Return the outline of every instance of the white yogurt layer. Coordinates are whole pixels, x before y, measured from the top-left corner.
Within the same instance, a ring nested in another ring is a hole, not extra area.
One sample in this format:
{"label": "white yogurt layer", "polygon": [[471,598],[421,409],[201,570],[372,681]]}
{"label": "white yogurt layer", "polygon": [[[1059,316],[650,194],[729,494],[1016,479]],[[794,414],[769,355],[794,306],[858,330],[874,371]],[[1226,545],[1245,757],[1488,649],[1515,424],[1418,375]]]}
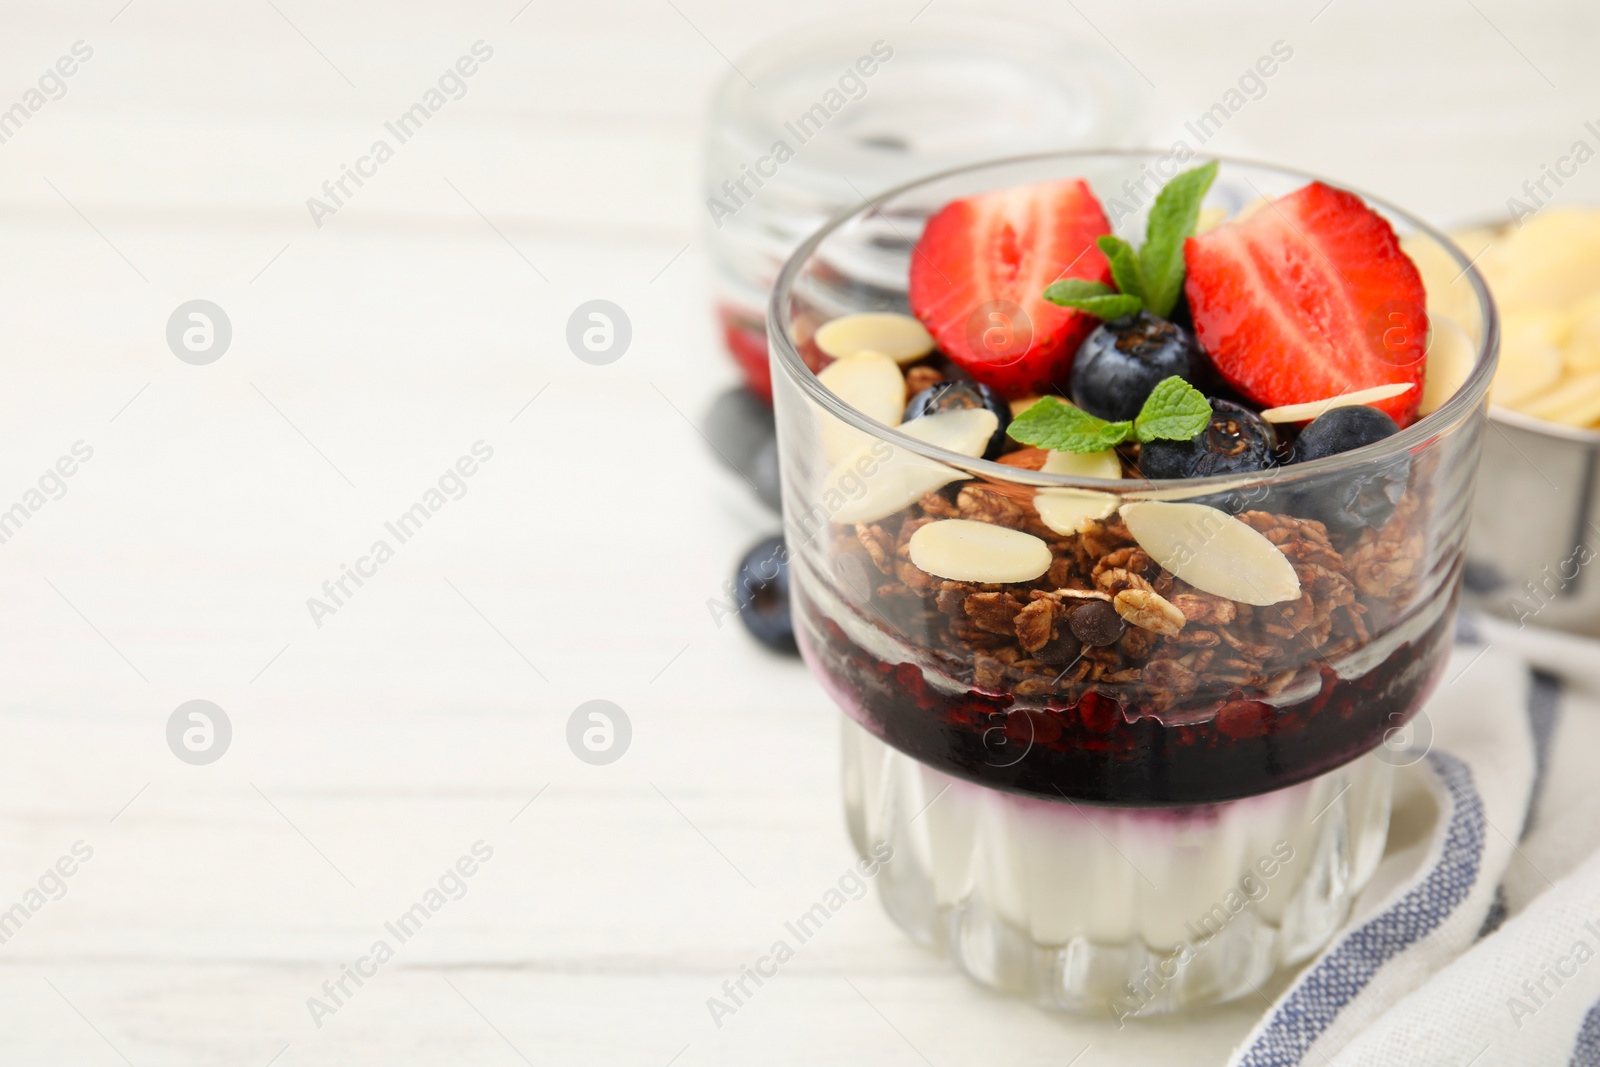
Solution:
{"label": "white yogurt layer", "polygon": [[1381,854],[1387,827],[1390,766],[1371,756],[1310,782],[1258,797],[1199,807],[1155,809],[1113,808],[1032,799],[985,788],[932,770],[891,748],[845,717],[846,774],[853,779],[868,841],[888,840],[896,847],[896,864],[909,859],[931,882],[938,907],[953,908],[977,902],[1041,946],[1060,946],[1079,938],[1110,945],[1138,942],[1160,951],[1198,943],[1236,921],[1258,923],[1277,930],[1284,961],[1314,950],[1342,915],[1323,914],[1326,881],[1337,878],[1345,900],[1370,877]]}

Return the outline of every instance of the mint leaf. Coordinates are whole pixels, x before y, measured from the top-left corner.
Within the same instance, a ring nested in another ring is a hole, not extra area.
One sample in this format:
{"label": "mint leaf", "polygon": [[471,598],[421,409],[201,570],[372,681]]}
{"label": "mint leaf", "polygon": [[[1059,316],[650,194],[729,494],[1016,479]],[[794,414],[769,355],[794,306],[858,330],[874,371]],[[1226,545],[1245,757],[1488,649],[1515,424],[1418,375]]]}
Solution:
{"label": "mint leaf", "polygon": [[1137,312],[1144,305],[1138,297],[1120,294],[1110,286],[1100,282],[1069,278],[1052,283],[1043,294],[1046,300],[1056,304],[1080,310],[1104,320],[1116,319]]}
{"label": "mint leaf", "polygon": [[1012,421],[1008,429],[1009,436],[1021,443],[1051,450],[1083,453],[1103,451],[1126,440],[1134,425],[1128,422],[1107,422],[1053,397],[1046,397],[1035,403]]}
{"label": "mint leaf", "polygon": [[1212,415],[1212,410],[1205,396],[1180,377],[1171,376],[1159,383],[1147,398],[1133,424],[1134,436],[1142,443],[1158,439],[1189,440],[1208,428]]}
{"label": "mint leaf", "polygon": [[1055,303],[1064,305],[1068,301],[1081,300],[1116,295],[1116,291],[1113,287],[1102,282],[1076,278],[1066,278],[1057,281],[1048,286],[1044,294],[1045,298]]}
{"label": "mint leaf", "polygon": [[1097,238],[1097,245],[1110,264],[1113,280],[1122,294],[1137,297],[1142,303],[1146,298],[1146,290],[1138,255],[1127,241],[1115,236],[1108,235]]}
{"label": "mint leaf", "polygon": [[1218,163],[1214,161],[1178,174],[1165,185],[1154,202],[1147,226],[1146,240],[1140,252],[1140,266],[1145,289],[1146,305],[1152,313],[1164,317],[1168,316],[1177,302],[1184,280],[1184,242],[1194,231],[1203,199],[1217,173]]}

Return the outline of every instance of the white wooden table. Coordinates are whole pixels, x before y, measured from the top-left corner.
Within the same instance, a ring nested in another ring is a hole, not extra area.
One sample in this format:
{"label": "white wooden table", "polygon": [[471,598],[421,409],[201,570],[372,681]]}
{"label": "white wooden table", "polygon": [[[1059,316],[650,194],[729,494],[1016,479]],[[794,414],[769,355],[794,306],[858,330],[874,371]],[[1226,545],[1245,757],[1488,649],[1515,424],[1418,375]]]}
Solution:
{"label": "white wooden table", "polygon": [[[903,25],[922,2],[785,4],[700,0],[309,4],[301,0],[71,0],[0,6],[0,111],[81,39],[94,54],[0,146],[0,513],[82,440],[94,453],[0,547],[0,913],[20,901],[77,841],[94,853],[0,945],[0,1061],[5,1064],[870,1063],[1065,1065],[1219,1062],[1261,1005],[1125,1030],[1050,1017],[978,990],[902,937],[871,899],[850,904],[733,1018],[716,1028],[705,1003],[852,862],[837,801],[836,713],[799,665],[765,656],[735,627],[715,628],[705,605],[764,522],[731,488],[689,423],[731,379],[708,315],[697,170],[706,96],[731,55],[801,19],[848,13]],[[1208,109],[1276,39],[1296,50],[1265,96],[1243,107],[1213,144],[1327,172],[1446,221],[1497,210],[1596,119],[1595,7],[1468,0],[1409,6],[1365,1],[1123,5],[1087,0],[1053,15],[1088,38],[1107,37],[1148,80],[1159,131]],[[318,228],[304,204],[480,39],[494,51],[451,101]],[[319,627],[305,606],[480,440],[494,456]],[[480,840],[494,855],[318,1027],[306,1006]],[[562,340],[570,311],[596,297],[627,309],[633,346],[612,366],[580,363]],[[178,361],[164,339],[171,311],[197,297],[220,304],[234,327],[230,349],[207,367]],[[234,737],[218,762],[191,767],[167,749],[166,721],[178,704],[199,697],[225,708]],[[591,698],[627,709],[633,744],[613,765],[586,766],[565,743],[568,714]],[[1600,165],[1560,193],[1594,200]]]}

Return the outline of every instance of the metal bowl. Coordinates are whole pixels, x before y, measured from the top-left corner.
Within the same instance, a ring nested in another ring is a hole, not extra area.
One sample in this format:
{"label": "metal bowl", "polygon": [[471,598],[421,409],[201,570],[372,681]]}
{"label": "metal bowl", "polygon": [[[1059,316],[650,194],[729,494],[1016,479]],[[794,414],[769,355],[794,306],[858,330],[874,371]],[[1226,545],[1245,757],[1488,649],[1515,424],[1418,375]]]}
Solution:
{"label": "metal bowl", "polygon": [[1525,624],[1534,624],[1600,637],[1600,575],[1590,574],[1600,540],[1600,432],[1552,423],[1492,405],[1472,515],[1463,593],[1466,604]]}
{"label": "metal bowl", "polygon": [[[1465,605],[1528,625],[1532,624],[1600,637],[1600,575],[1587,574],[1600,546],[1600,432],[1542,420],[1507,408],[1491,404],[1470,528],[1462,597]],[[1499,239],[1511,226],[1502,219],[1479,219],[1450,231],[1487,230]]]}

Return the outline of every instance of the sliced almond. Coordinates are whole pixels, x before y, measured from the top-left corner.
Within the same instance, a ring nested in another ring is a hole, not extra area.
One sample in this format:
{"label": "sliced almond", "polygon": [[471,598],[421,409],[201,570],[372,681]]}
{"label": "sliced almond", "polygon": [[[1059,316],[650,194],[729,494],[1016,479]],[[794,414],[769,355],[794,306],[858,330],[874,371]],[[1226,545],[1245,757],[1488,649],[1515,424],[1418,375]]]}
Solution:
{"label": "sliced almond", "polygon": [[[906,402],[904,377],[895,361],[880,353],[864,352],[847,359],[836,360],[817,374],[818,380],[842,401],[868,417],[890,427],[899,426]],[[818,408],[819,424],[825,452],[831,461],[837,462],[871,440],[870,435],[856,429]]]}
{"label": "sliced almond", "polygon": [[[927,493],[968,476],[965,472],[878,440],[859,447],[833,467],[822,481],[819,500],[832,521],[840,523],[874,522],[907,507]],[[923,416],[901,425],[901,432],[916,439],[968,456],[980,456],[998,427],[998,416],[986,409],[964,409]]]}
{"label": "sliced almond", "polygon": [[1110,602],[1114,598],[1109,594],[1099,590],[1082,590],[1070,588],[1063,588],[1049,591],[1044,595],[1059,601],[1063,599],[1086,600],[1092,599]]}
{"label": "sliced almond", "polygon": [[[957,469],[925,459],[900,449],[893,449],[886,460],[873,455],[873,445],[866,445],[831,468],[821,484],[818,499],[830,521],[847,524],[877,521],[910,506],[926,494],[968,476]],[[890,448],[880,443],[877,447]]]}
{"label": "sliced almond", "polygon": [[1414,383],[1393,383],[1350,392],[1322,400],[1287,405],[1263,410],[1259,415],[1264,421],[1274,423],[1289,423],[1309,421],[1334,408],[1371,404],[1407,393],[1414,388]]}
{"label": "sliced almond", "polygon": [[971,457],[981,456],[1000,424],[994,412],[982,408],[953,410],[918,417],[900,426],[900,432],[917,440]]}
{"label": "sliced almond", "polygon": [[1419,415],[1427,415],[1438,409],[1456,393],[1469,377],[1475,364],[1476,352],[1473,344],[1463,328],[1453,319],[1440,315],[1431,315],[1429,344],[1424,373],[1423,393],[1419,408]]}
{"label": "sliced almond", "polygon": [[1107,479],[1119,479],[1123,477],[1121,459],[1114,448],[1097,452],[1083,453],[1051,451],[1041,468],[1042,473],[1073,477]]}
{"label": "sliced almond", "polygon": [[1200,210],[1194,230],[1196,236],[1206,233],[1220,225],[1227,220],[1227,213],[1225,209],[1220,207],[1207,207]]}
{"label": "sliced almond", "polygon": [[1032,502],[1042,522],[1053,531],[1064,536],[1078,533],[1091,522],[1106,519],[1118,508],[1118,497],[1110,493],[1071,489],[1048,488],[1038,490]]}
{"label": "sliced almond", "polygon": [[[1037,490],[1033,502],[1042,522],[1053,531],[1064,536],[1078,533],[1089,523],[1107,518],[1117,509],[1118,499],[1114,494],[1089,490],[1049,488]],[[1042,473],[1085,478],[1120,479],[1122,475],[1121,459],[1113,448],[1099,452],[1081,453],[1051,451],[1041,468]]]}
{"label": "sliced almond", "polygon": [[841,400],[879,422],[891,427],[900,424],[905,403],[904,378],[895,361],[887,355],[866,350],[847,359],[837,360],[818,373],[818,380]]}
{"label": "sliced almond", "polygon": [[1031,396],[1010,401],[1009,405],[1013,418],[1019,416],[1024,412],[1039,402],[1043,398],[1036,396]]}
{"label": "sliced almond", "polygon": [[1005,527],[964,519],[946,519],[920,526],[912,535],[908,544],[911,562],[926,573],[949,580],[999,584],[1032,581],[1046,572],[1053,560],[1048,545],[1038,537]]}
{"label": "sliced almond", "polygon": [[1121,516],[1135,540],[1157,564],[1202,591],[1246,604],[1262,606],[1298,599],[1301,584],[1291,563],[1268,538],[1228,513],[1203,504],[1160,501],[1139,501],[1122,504]]}
{"label": "sliced almond", "polygon": [[867,312],[848,315],[831,320],[816,330],[814,337],[815,343],[822,352],[835,359],[851,358],[863,352],[878,352],[900,363],[909,363],[926,356],[934,347],[934,340],[920,322],[911,316],[889,312]]}
{"label": "sliced almond", "polygon": [[1244,204],[1234,215],[1230,221],[1237,222],[1242,222],[1272,203],[1271,198],[1259,197]]}

